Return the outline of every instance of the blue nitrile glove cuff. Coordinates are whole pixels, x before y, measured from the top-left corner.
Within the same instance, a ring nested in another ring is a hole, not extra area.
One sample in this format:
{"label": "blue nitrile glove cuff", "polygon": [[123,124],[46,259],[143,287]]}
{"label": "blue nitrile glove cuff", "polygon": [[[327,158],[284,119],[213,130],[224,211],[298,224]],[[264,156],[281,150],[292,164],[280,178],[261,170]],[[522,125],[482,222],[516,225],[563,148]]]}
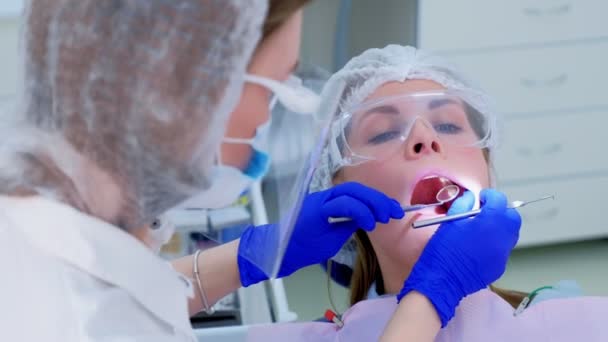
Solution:
{"label": "blue nitrile glove cuff", "polygon": [[[458,279],[446,279],[449,274],[449,270],[444,270],[437,272],[427,272],[441,266],[446,263],[440,263],[432,265],[427,265],[427,258],[421,259],[416,264],[410,275],[406,281],[403,288],[397,296],[398,302],[412,291],[416,291],[428,298],[435,308],[440,319],[443,329],[453,317],[456,308],[461,300],[466,294],[459,285]],[[433,250],[426,251],[429,260],[440,260],[447,257],[437,253]]]}
{"label": "blue nitrile glove cuff", "polygon": [[[258,265],[251,261],[254,257],[258,260],[268,260],[263,258],[274,257],[270,255],[263,256],[274,248],[271,247],[277,241],[269,241],[269,239],[276,240],[276,235],[273,231],[277,226],[270,224],[262,226],[251,226],[246,229],[241,236],[239,243],[237,258],[241,283],[243,287],[247,287],[265,280],[269,279],[268,275],[260,269]],[[255,249],[253,252],[251,248]]]}

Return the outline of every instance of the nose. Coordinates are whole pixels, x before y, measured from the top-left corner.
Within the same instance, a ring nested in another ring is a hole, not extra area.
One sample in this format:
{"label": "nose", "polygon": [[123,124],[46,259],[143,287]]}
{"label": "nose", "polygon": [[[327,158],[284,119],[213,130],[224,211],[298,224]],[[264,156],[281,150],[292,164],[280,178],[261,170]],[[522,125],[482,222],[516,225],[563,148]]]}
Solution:
{"label": "nose", "polygon": [[430,155],[437,154],[441,157],[445,157],[444,149],[434,129],[427,120],[418,118],[414,123],[405,144],[405,157],[409,160],[415,160]]}

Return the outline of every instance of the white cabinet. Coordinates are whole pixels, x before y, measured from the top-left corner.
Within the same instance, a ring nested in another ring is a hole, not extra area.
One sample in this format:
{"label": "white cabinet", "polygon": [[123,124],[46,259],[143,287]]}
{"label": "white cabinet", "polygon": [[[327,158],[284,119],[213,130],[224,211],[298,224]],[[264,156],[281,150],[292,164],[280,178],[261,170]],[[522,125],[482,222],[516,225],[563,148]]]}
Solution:
{"label": "white cabinet", "polygon": [[543,205],[531,205],[520,211],[523,221],[520,236],[519,246],[526,246],[550,243],[561,242],[579,237],[589,239],[607,237],[606,226],[604,215],[605,205],[605,195],[608,190],[608,176],[595,178],[571,178],[567,180],[550,181],[533,183],[524,183],[514,186],[507,186],[503,188],[512,198],[531,199],[547,194],[556,193],[555,201],[548,201]]}
{"label": "white cabinet", "polygon": [[605,14],[608,10],[608,2],[601,0],[461,0],[456,1],[436,0],[419,0],[419,25],[418,38],[420,48],[447,51],[460,50],[464,51],[491,48],[502,48],[524,44],[548,44],[568,41],[608,37],[608,27]]}
{"label": "white cabinet", "polygon": [[603,194],[608,192],[608,155],[606,151],[606,129],[608,125],[608,98],[605,85],[608,78],[608,25],[604,19],[608,9],[608,2],[601,0],[517,0],[509,1],[487,0],[461,0],[457,1],[419,0],[418,47],[439,52],[453,62],[494,97],[504,119],[502,144],[495,155],[499,187],[513,199],[527,200],[548,194],[555,194],[555,201],[522,208],[520,212],[524,220],[519,246],[524,246],[608,237],[608,229],[602,221]]}
{"label": "white cabinet", "polygon": [[466,73],[473,76],[499,103],[501,111],[507,115],[515,113],[525,113],[604,106],[608,107],[608,98],[605,85],[608,78],[608,68],[605,61],[608,56],[608,39],[602,42],[572,46],[557,46],[496,51],[483,53],[448,55],[450,59]]}
{"label": "white cabinet", "polygon": [[497,152],[496,161],[496,168],[498,172],[499,183],[506,184],[533,179],[551,179],[573,175],[608,173],[608,155],[606,151],[607,119],[608,115],[608,111],[577,112],[555,115],[543,115],[506,121],[504,130],[502,144]]}

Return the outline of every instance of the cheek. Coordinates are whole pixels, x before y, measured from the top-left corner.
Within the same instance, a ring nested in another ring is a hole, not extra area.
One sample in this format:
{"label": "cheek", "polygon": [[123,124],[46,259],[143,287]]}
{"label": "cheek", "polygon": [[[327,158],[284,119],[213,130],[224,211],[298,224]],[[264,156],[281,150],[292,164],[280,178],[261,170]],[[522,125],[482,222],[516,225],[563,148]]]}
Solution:
{"label": "cheek", "polygon": [[[269,100],[268,93],[263,88],[252,85],[245,85],[242,93],[241,100],[229,118],[225,134],[225,137],[250,139],[255,137],[257,128],[264,123],[269,120]],[[248,166],[252,155],[252,149],[250,144],[222,143],[221,150],[222,163],[243,170]]]}
{"label": "cheek", "polygon": [[250,145],[244,144],[232,144],[223,143],[220,148],[221,148],[221,163],[228,166],[232,166],[242,171],[246,169],[250,162],[253,151]]}
{"label": "cheek", "polygon": [[408,176],[404,171],[403,166],[396,163],[392,163],[388,160],[384,162],[370,162],[354,167],[347,167],[343,169],[343,179],[349,181],[353,181],[361,183],[382,192],[388,196],[399,200],[403,200],[407,193],[408,180]]}
{"label": "cheek", "polygon": [[270,91],[260,86],[246,83],[243,88],[240,100],[235,109],[231,114],[227,125],[226,136],[237,138],[252,138],[255,134],[257,128],[261,125],[269,120],[270,116],[270,112],[269,108],[271,96]]}
{"label": "cheek", "polygon": [[465,149],[461,150],[455,150],[453,154],[455,156],[450,159],[454,170],[460,170],[460,176],[469,177],[481,186],[481,188],[486,188],[490,186],[489,170],[488,163],[487,163],[481,150],[477,149]]}
{"label": "cheek", "polygon": [[385,255],[389,259],[402,261],[406,264],[412,264],[416,262],[427,243],[437,228],[431,227],[420,229],[413,229],[404,226],[407,220],[403,220],[380,226],[376,229],[368,234],[368,235],[376,253]]}

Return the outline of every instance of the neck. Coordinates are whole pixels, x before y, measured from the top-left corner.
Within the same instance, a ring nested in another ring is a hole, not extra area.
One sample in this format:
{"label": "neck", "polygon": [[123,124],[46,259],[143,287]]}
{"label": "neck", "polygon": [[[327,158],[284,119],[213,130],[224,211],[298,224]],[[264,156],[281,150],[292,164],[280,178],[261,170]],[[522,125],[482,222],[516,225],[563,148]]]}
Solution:
{"label": "neck", "polygon": [[403,287],[404,282],[410,274],[416,259],[403,262],[395,262],[389,259],[384,256],[378,255],[378,262],[381,270],[382,278],[384,282],[384,286],[385,294],[395,294],[400,292]]}
{"label": "neck", "polygon": [[81,182],[77,182],[78,189],[91,214],[105,221],[118,225],[119,219],[123,205],[122,192],[120,188],[109,174],[100,169],[93,162],[86,161],[82,167]]}
{"label": "neck", "polygon": [[54,138],[46,136],[39,145],[28,152],[20,154],[25,161],[23,173],[26,185],[22,188],[29,188],[31,192],[44,196],[51,196],[85,213],[116,225],[120,220],[123,198],[123,193],[118,185],[109,174],[100,168],[95,163],[79,153],[69,144],[60,138]]}
{"label": "neck", "polygon": [[[414,266],[418,260],[425,246],[412,243],[407,245],[406,251],[396,254],[386,253],[387,250],[403,249],[404,248],[401,242],[397,242],[396,245],[392,246],[389,248],[379,248],[379,246],[374,246],[374,248],[384,284],[384,289],[386,294],[395,294],[400,292],[403,286],[405,281],[409,276]],[[372,240],[372,245],[374,245],[374,241]]]}

